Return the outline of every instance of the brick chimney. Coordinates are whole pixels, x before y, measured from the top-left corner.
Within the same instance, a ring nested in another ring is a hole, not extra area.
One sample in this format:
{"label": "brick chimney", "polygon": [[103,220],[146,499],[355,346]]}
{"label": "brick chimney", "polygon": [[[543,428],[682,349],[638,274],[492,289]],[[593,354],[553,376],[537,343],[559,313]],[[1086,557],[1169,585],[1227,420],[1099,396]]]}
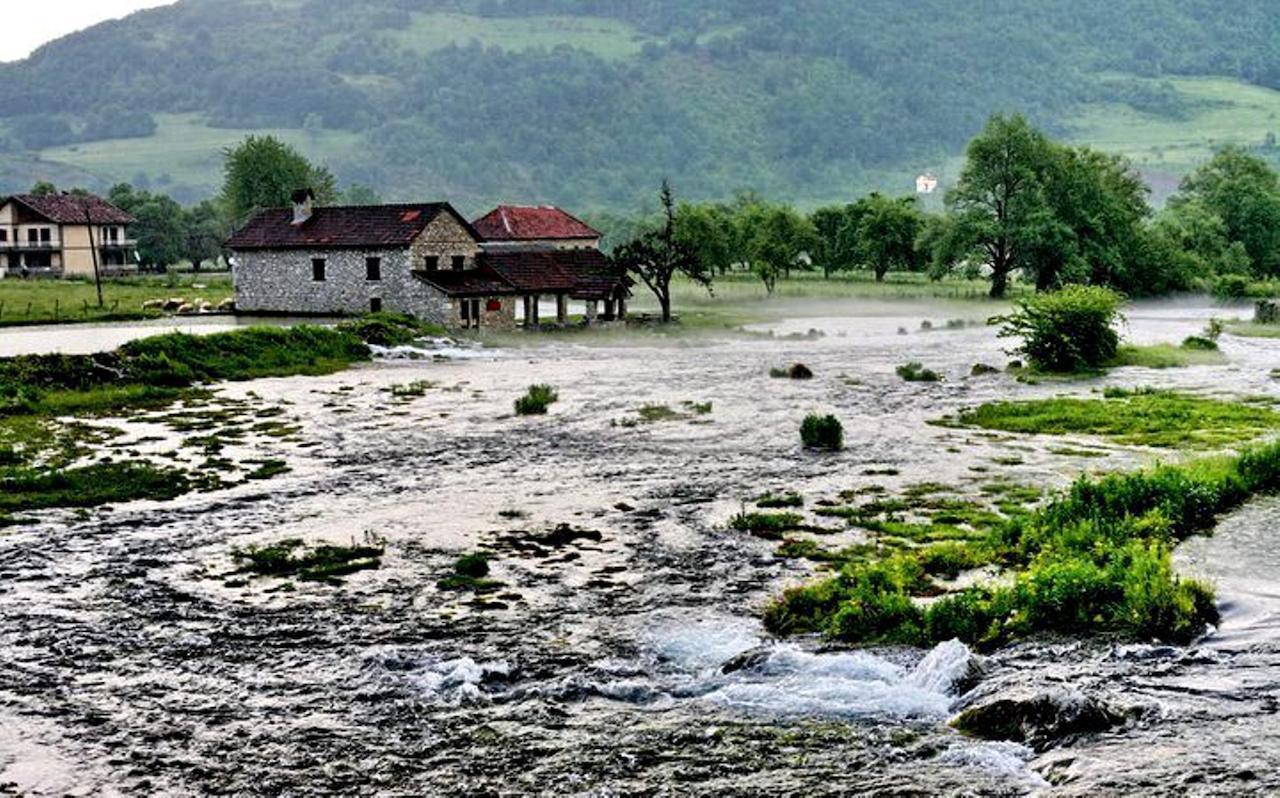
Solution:
{"label": "brick chimney", "polygon": [[293,207],[293,218],[292,225],[296,227],[305,224],[311,217],[313,213],[313,206],[315,195],[312,189],[306,188],[295,191],[292,195]]}

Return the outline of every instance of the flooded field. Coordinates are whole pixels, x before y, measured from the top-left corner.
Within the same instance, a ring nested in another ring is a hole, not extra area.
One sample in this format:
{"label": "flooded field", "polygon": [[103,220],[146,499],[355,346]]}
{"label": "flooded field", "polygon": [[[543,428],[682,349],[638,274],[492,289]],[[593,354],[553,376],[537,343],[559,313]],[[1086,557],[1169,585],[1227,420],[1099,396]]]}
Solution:
{"label": "flooded field", "polygon": [[[1280,499],[1254,502],[1178,553],[1181,567],[1215,582],[1225,614],[1221,628],[1190,648],[1035,639],[981,658],[957,642],[930,650],[835,650],[816,640],[773,641],[757,622],[764,601],[815,573],[812,563],[776,557],[776,545],[728,528],[732,514],[768,491],[794,491],[813,500],[875,485],[891,491],[928,481],[975,493],[995,479],[1047,490],[1087,473],[1127,469],[1177,454],[1082,439],[988,434],[927,423],[985,401],[1138,386],[1172,387],[1216,396],[1279,396],[1280,347],[1267,339],[1222,338],[1227,365],[1161,370],[1121,369],[1096,380],[1023,384],[1004,373],[970,376],[978,362],[1002,368],[1009,360],[979,304],[842,303],[753,328],[754,335],[560,337],[501,349],[453,348],[410,359],[404,351],[332,377],[265,380],[220,387],[222,398],[281,409],[297,436],[246,440],[242,454],[288,463],[289,473],[229,490],[79,513],[56,511],[0,535],[0,793],[42,795],[477,795],[620,796],[1273,794],[1280,790],[1280,563],[1270,539],[1280,517]],[[972,741],[946,724],[974,699],[1035,690],[1059,691],[1064,706],[1103,706],[1116,720],[1106,732],[1012,742]],[[349,575],[342,585],[234,576],[233,550],[290,538],[336,543],[385,541],[382,567]],[[1223,309],[1188,302],[1132,309],[1127,337],[1139,344],[1182,340]],[[801,418],[818,410],[844,421],[847,449],[833,455],[804,451],[796,434]],[[462,553],[488,551],[494,588],[482,593],[441,588]],[[547,417],[515,418],[511,402],[534,382],[555,385],[561,398]],[[943,383],[904,383],[894,368],[912,360],[943,373]],[[801,362],[817,375],[809,382],[770,378],[768,370]],[[164,432],[120,424],[139,446]],[[2,333],[0,355],[29,346]],[[110,327],[94,350],[118,343]]]}

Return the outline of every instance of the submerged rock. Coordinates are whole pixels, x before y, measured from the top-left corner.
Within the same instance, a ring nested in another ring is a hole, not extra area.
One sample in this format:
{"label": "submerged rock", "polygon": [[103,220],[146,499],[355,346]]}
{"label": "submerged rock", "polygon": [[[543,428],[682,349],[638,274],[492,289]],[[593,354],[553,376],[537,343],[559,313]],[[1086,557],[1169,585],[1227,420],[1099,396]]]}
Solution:
{"label": "submerged rock", "polygon": [[1101,700],[1072,689],[1057,688],[1043,689],[1016,688],[972,701],[950,724],[964,734],[984,739],[1023,742],[1042,752],[1068,737],[1105,731],[1126,721],[1125,714],[1113,708]]}

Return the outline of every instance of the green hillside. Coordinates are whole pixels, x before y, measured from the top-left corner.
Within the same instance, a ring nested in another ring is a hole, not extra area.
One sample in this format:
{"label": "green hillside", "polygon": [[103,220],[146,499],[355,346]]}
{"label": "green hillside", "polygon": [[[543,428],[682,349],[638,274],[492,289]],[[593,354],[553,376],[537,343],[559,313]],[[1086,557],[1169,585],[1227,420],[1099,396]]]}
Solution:
{"label": "green hillside", "polygon": [[758,0],[633,0],[617,3],[562,0],[184,0],[59,40],[23,62],[0,66],[0,190],[22,187],[39,177],[102,186],[123,179],[150,185],[188,201],[209,195],[219,182],[220,150],[251,133],[274,133],[330,167],[342,181],[370,184],[386,198],[450,197],[470,208],[501,200],[562,202],[586,209],[632,207],[670,175],[684,197],[719,199],[745,187],[808,206],[874,188],[906,193],[920,170],[950,175],[964,143],[993,111],[1020,111],[1055,135],[1130,155],[1157,184],[1169,185],[1221,143],[1238,143],[1271,153],[1280,125],[1280,19],[1266,0],[1239,0],[1228,15],[1209,0],[976,0],[807,0],[788,4]]}

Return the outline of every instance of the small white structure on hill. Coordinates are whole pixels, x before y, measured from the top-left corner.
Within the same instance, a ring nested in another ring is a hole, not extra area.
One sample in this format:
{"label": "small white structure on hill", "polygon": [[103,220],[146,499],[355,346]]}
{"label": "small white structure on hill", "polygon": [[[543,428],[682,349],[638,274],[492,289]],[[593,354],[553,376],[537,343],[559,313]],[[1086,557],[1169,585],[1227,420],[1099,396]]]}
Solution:
{"label": "small white structure on hill", "polygon": [[934,194],[937,190],[939,185],[939,179],[934,173],[924,173],[916,177],[916,190],[917,194],[926,195]]}

